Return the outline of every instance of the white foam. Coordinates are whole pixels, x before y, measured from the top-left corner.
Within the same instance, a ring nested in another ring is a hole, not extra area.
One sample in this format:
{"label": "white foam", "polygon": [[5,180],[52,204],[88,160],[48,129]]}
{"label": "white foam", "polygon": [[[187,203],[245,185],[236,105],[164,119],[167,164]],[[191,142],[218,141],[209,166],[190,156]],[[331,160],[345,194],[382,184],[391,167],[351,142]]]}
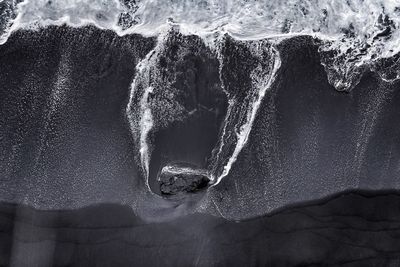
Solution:
{"label": "white foam", "polygon": [[135,77],[132,82],[129,101],[126,109],[126,113],[135,142],[139,145],[140,162],[145,178],[148,189],[150,190],[149,181],[149,167],[152,150],[152,145],[149,139],[149,134],[155,126],[155,123],[153,119],[153,113],[152,106],[149,100],[149,95],[154,92],[154,87],[152,86],[150,76],[153,75],[157,75],[154,72],[150,74],[155,65],[159,51],[163,48],[165,35],[159,35],[157,45],[147,54],[145,58],[136,65],[136,70]]}
{"label": "white foam", "polygon": [[[248,141],[249,136],[255,119],[259,108],[266,93],[271,87],[276,77],[277,72],[281,65],[279,53],[275,48],[271,47],[270,52],[272,59],[270,63],[273,69],[269,72],[264,69],[259,64],[257,67],[250,75],[253,85],[252,90],[255,90],[255,97],[251,99],[246,111],[246,117],[245,122],[241,125],[238,132],[236,132],[237,137],[235,147],[233,153],[229,157],[228,161],[224,165],[222,173],[212,177],[213,182],[213,186],[217,185],[222,179],[228,175],[233,165],[236,161],[238,156]],[[225,144],[224,141],[226,133],[226,125],[225,123],[221,138],[219,150],[216,159],[218,165],[219,155],[224,148]],[[261,47],[256,47],[252,49],[254,54],[260,53],[263,48],[261,43]],[[236,104],[234,102],[230,102],[227,118],[228,118],[231,106]],[[223,61],[219,64],[222,65]]]}
{"label": "white foam", "polygon": [[152,112],[147,100],[149,95],[153,91],[153,87],[149,86],[145,90],[143,97],[141,101],[142,112],[142,116],[140,122],[141,127],[140,136],[140,150],[139,150],[141,157],[141,163],[145,171],[147,178],[149,173],[150,152],[148,142],[148,135],[153,127],[153,119]]}
{"label": "white foam", "polygon": [[[148,53],[144,59],[137,64],[135,77],[131,85],[131,89],[129,101],[126,110],[127,116],[134,139],[139,145],[139,151],[141,164],[146,180],[146,184],[149,190],[150,188],[148,181],[150,156],[151,151],[148,139],[148,135],[152,128],[154,123],[153,122],[152,112],[147,100],[149,95],[153,89],[148,83],[149,77],[148,73],[151,62],[151,58],[155,51],[154,49]],[[136,103],[135,98],[141,94],[142,94],[139,103]],[[145,86],[144,92],[142,93],[140,87]]]}
{"label": "white foam", "polygon": [[[323,51],[337,50],[337,58],[333,60],[325,60],[324,64],[328,72],[329,80],[338,90],[347,90],[354,86],[358,79],[353,73],[363,66],[372,66],[376,60],[393,56],[400,51],[400,0],[289,0],[285,1],[277,0],[148,0],[136,1],[100,0],[26,0],[18,4],[16,0],[1,0],[0,3],[7,3],[6,13],[0,15],[7,16],[7,29],[2,32],[0,43],[4,43],[12,32],[22,28],[36,29],[50,25],[66,24],[75,27],[91,24],[102,29],[111,29],[120,35],[137,33],[148,36],[154,36],[165,30],[166,25],[176,25],[183,34],[195,34],[205,38],[216,33],[227,33],[237,39],[246,40],[289,37],[296,35],[312,35],[327,41],[321,49]],[[18,14],[13,20],[9,13]]]}

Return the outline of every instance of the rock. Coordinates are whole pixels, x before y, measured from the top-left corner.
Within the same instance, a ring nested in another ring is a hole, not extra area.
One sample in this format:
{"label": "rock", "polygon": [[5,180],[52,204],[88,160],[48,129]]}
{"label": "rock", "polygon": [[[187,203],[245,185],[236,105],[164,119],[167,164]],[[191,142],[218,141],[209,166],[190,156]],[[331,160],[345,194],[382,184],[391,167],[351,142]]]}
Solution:
{"label": "rock", "polygon": [[206,187],[210,180],[207,175],[206,171],[199,169],[194,169],[187,167],[167,166],[162,169],[158,179],[160,186],[160,190],[162,194],[169,195],[175,195],[181,193],[192,193],[200,190]]}

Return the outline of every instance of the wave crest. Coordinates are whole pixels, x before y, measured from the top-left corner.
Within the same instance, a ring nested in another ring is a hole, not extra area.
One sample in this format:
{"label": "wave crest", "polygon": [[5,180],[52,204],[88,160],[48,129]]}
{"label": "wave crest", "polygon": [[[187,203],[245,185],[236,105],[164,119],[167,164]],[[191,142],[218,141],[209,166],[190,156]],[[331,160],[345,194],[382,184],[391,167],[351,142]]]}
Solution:
{"label": "wave crest", "polygon": [[[0,4],[0,43],[4,43],[12,32],[19,29],[35,29],[51,25],[67,24],[76,27],[92,24],[103,29],[110,29],[121,35],[135,33],[153,37],[164,31],[167,25],[177,25],[183,34],[193,34],[205,37],[213,36],[216,32],[227,33],[237,39],[289,38],[295,35],[313,35],[324,42],[321,46],[322,62],[326,69],[330,83],[338,90],[350,90],[356,85],[365,69],[375,70],[382,58],[389,58],[399,53],[400,28],[400,0],[389,1],[381,0],[342,0],[338,1],[322,0],[291,0],[283,2],[278,0],[148,0],[26,0],[3,0]],[[390,81],[399,77],[399,72],[390,75]],[[391,72],[395,71],[391,64]]]}

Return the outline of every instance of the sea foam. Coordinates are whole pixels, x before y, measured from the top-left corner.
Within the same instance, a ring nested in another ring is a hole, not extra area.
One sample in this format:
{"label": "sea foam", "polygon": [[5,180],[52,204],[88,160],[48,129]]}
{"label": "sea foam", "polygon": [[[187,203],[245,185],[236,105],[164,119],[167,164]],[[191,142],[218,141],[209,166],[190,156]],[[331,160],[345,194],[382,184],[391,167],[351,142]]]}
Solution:
{"label": "sea foam", "polygon": [[[0,5],[0,43],[4,43],[12,32],[19,29],[36,29],[50,25],[68,24],[74,28],[90,24],[103,29],[111,29],[120,35],[136,33],[148,36],[154,36],[165,30],[167,25],[178,25],[182,34],[195,34],[206,38],[218,32],[227,33],[236,39],[249,40],[269,38],[289,38],[295,35],[311,35],[323,41],[321,51],[324,55],[322,60],[327,72],[330,83],[338,90],[350,90],[357,84],[365,68],[374,69],[381,58],[389,58],[397,54],[400,48],[400,0],[291,0],[285,1],[273,0],[121,0],[1,0]],[[396,72],[390,80],[398,79],[400,75]]]}

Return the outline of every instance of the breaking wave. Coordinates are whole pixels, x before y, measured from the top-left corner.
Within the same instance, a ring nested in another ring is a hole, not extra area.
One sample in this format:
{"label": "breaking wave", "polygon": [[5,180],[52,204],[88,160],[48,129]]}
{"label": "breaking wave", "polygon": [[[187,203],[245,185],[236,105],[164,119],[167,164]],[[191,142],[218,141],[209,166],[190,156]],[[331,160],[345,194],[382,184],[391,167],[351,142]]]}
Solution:
{"label": "breaking wave", "polygon": [[[285,38],[295,35],[312,35],[322,40],[321,51],[325,54],[323,62],[328,72],[329,82],[339,90],[350,90],[356,84],[365,68],[375,69],[380,59],[391,57],[399,52],[400,0],[291,0],[282,2],[278,0],[142,0],[27,0],[2,0],[0,4],[0,31],[2,31],[1,42],[5,42],[10,33],[21,28],[33,29],[51,25],[67,24],[76,27],[91,24],[103,29],[111,29],[121,35],[133,33],[138,33],[148,36],[154,36],[165,30],[167,25],[178,25],[182,33],[199,35],[205,37],[210,37],[216,32],[223,32],[240,39],[259,39],[276,37]],[[386,80],[399,79],[399,73],[392,73]]]}

